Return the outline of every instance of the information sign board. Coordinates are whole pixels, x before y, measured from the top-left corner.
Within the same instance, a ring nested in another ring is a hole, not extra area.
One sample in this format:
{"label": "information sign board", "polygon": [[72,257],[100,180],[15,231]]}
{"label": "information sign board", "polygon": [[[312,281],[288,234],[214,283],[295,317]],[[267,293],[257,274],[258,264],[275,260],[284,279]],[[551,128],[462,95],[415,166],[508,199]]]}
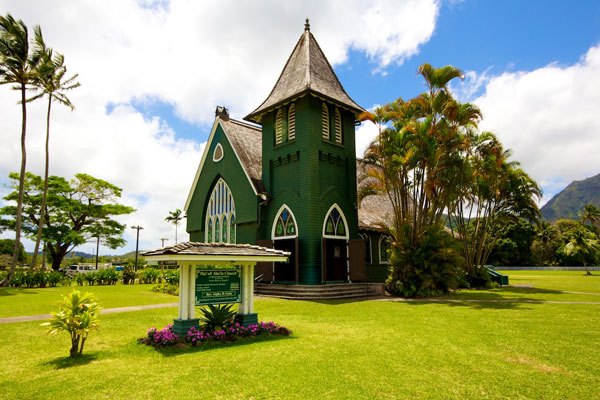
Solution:
{"label": "information sign board", "polygon": [[195,286],[195,305],[201,305],[231,303],[241,303],[241,274],[239,269],[202,269],[197,270]]}

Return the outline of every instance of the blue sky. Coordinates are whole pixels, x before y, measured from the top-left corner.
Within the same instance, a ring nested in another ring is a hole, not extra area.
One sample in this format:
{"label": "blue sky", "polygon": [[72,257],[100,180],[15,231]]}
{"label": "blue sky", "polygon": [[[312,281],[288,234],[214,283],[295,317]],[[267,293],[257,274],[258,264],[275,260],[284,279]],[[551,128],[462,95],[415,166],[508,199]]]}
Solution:
{"label": "blue sky", "polygon": [[[155,248],[165,236],[174,242],[174,227],[163,220],[172,209],[183,208],[213,122],[216,105],[227,106],[233,118],[242,119],[267,97],[303,30],[306,16],[311,19],[311,29],[349,95],[366,109],[398,98],[413,98],[425,89],[415,71],[425,61],[436,66],[451,64],[462,69],[466,80],[451,85],[460,100],[474,102],[485,115],[480,128],[494,131],[526,170],[544,189],[541,205],[572,181],[600,174],[600,118],[600,1],[433,0],[311,0],[297,1],[265,0],[204,0],[198,3],[181,0],[118,0],[65,2],[38,0],[0,0],[0,13],[8,12],[31,27],[41,25],[47,44],[65,55],[69,71],[78,73],[81,86],[69,94],[77,109],[54,108],[51,147],[51,174],[69,177],[82,171],[115,184],[124,190],[121,202],[137,208],[136,213],[120,219],[125,225],[143,225],[140,248]],[[20,114],[13,91],[0,89],[0,197],[5,196],[8,172],[18,170]],[[29,106],[28,145],[28,172],[43,173],[44,105],[37,101]],[[357,149],[364,149],[377,130],[364,122],[356,131]],[[128,228],[124,238],[129,241],[125,251],[135,248],[135,233]],[[79,248],[93,252],[92,244]],[[179,237],[185,237],[183,226],[179,228]]]}

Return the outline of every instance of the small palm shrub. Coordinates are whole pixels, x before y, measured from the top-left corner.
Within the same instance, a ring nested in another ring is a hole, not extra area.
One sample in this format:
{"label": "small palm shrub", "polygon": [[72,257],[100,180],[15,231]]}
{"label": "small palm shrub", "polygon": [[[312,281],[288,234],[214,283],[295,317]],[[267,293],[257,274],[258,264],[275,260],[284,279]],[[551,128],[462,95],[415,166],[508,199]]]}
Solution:
{"label": "small palm shrub", "polygon": [[56,271],[49,271],[46,276],[47,282],[50,287],[55,287],[60,283],[62,282],[63,276],[60,272]]}
{"label": "small palm shrub", "polygon": [[83,275],[85,282],[87,282],[89,286],[93,286],[94,284],[97,280],[97,276],[98,276],[97,272],[86,272],[88,273],[81,274],[79,275]]}
{"label": "small palm shrub", "polygon": [[140,283],[150,284],[153,283],[157,283],[161,275],[160,271],[154,268],[145,268],[139,272],[139,277]]}
{"label": "small palm shrub", "polygon": [[211,304],[206,307],[200,309],[202,315],[201,320],[206,326],[209,331],[217,331],[222,329],[223,327],[231,324],[236,314],[236,311],[232,309],[233,304],[229,304],[213,305]]}
{"label": "small palm shrub", "polygon": [[95,274],[97,274],[96,279],[98,285],[114,285],[118,282],[119,278],[119,274],[114,267],[100,270]]}
{"label": "small palm shrub", "polygon": [[123,284],[135,284],[135,280],[137,276],[137,274],[133,266],[126,266],[123,271],[121,277]]}
{"label": "small palm shrub", "polygon": [[50,320],[42,324],[42,326],[50,326],[48,334],[55,334],[61,331],[69,332],[71,340],[70,357],[76,357],[81,355],[84,349],[84,345],[91,330],[98,328],[100,307],[91,293],[78,291],[74,289],[68,294],[64,296],[62,303],[58,312],[52,312],[52,316]]}

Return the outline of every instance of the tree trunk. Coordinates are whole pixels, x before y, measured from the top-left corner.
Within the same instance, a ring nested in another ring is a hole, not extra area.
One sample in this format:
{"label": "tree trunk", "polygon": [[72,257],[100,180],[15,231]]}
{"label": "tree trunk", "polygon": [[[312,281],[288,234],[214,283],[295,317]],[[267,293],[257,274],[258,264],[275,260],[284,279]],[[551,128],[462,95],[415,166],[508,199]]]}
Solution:
{"label": "tree trunk", "polygon": [[52,96],[49,94],[46,122],[46,131],[45,154],[45,170],[43,191],[42,196],[40,210],[40,216],[34,251],[32,257],[31,267],[34,268],[36,264],[44,224],[46,203],[47,198],[49,169],[49,147],[50,125],[50,117]]}
{"label": "tree trunk", "polygon": [[19,182],[18,198],[17,205],[15,227],[15,240],[13,250],[13,255],[8,273],[4,279],[0,283],[0,287],[6,286],[14,274],[18,261],[21,240],[22,218],[22,213],[24,193],[24,184],[26,168],[26,122],[27,118],[26,109],[26,85],[21,82],[21,94],[22,116],[21,149],[21,164]]}
{"label": "tree trunk", "polygon": [[74,334],[75,333],[71,334],[71,340],[70,357],[77,357],[79,353],[79,345],[80,335]]}

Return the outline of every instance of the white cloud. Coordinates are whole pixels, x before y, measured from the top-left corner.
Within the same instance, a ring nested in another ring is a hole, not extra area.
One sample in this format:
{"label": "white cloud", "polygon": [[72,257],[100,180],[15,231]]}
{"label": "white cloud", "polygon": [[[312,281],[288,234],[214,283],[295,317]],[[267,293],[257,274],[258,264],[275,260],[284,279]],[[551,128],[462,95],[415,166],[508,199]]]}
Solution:
{"label": "white cloud", "polygon": [[484,116],[482,128],[495,131],[506,147],[513,149],[513,158],[521,162],[523,168],[545,188],[543,203],[572,180],[579,180],[600,173],[600,158],[597,153],[600,148],[600,121],[598,114],[600,107],[600,45],[591,48],[579,62],[569,66],[550,65],[528,72],[505,73],[490,79],[486,86],[485,94],[473,101],[482,108]]}
{"label": "white cloud", "polygon": [[[64,54],[70,71],[78,73],[82,86],[68,95],[77,108],[73,113],[56,105],[53,115],[51,173],[69,177],[78,172],[85,172],[123,187],[123,202],[138,208],[136,213],[122,219],[129,225],[141,225],[145,228],[140,234],[141,248],[157,248],[162,237],[174,238],[174,228],[163,220],[170,209],[182,208],[199,161],[202,147],[201,143],[181,140],[159,117],[146,119],[134,108],[121,105],[108,112],[108,104],[129,104],[134,99],[141,101],[151,98],[172,106],[179,117],[198,125],[198,138],[206,138],[216,104],[228,106],[233,117],[240,118],[253,110],[269,92],[302,31],[304,18],[311,17],[311,28],[332,64],[345,63],[351,49],[364,52],[379,70],[410,57],[433,33],[439,7],[439,1],[350,0],[283,2],[276,0],[245,2],[229,0],[196,2],[189,0],[144,0],[80,1],[0,0],[0,9],[24,20],[28,26],[41,25],[47,44]],[[8,172],[18,170],[20,113],[16,104],[16,93],[0,87],[0,180],[5,182]],[[44,105],[39,101],[29,107],[28,146],[28,170],[39,174],[42,170]],[[128,228],[126,251],[135,247],[135,232]],[[180,227],[180,238],[185,237],[184,228]],[[91,252],[92,245],[83,248]]]}

